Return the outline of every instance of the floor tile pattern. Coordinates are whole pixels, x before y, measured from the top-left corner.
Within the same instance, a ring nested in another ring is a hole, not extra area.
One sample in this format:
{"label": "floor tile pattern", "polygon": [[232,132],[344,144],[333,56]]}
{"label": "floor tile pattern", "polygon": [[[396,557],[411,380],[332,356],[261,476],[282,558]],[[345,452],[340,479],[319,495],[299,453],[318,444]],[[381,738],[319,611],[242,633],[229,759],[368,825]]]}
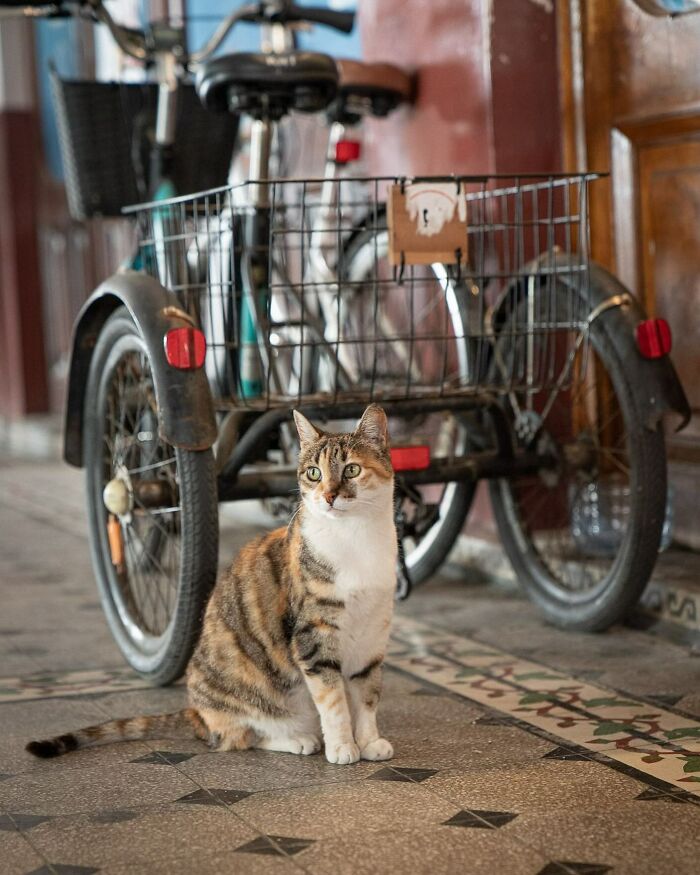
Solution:
{"label": "floor tile pattern", "polygon": [[498,828],[514,820],[518,815],[514,813],[476,810],[473,811],[463,810],[444,822],[444,825],[465,827],[482,828]]}
{"label": "floor tile pattern", "polygon": [[92,671],[44,672],[16,677],[0,678],[0,703],[47,698],[84,695],[106,692],[118,692],[128,690],[146,689],[150,686],[127,667]]}
{"label": "floor tile pattern", "polygon": [[448,633],[424,623],[398,615],[395,622],[387,663],[403,671],[512,716],[574,744],[603,755],[636,771],[700,796],[700,722],[575,678],[537,663],[518,658],[499,649]]}
{"label": "floor tile pattern", "polygon": [[175,801],[183,803],[206,805],[231,805],[246,798],[251,795],[249,792],[236,790],[216,788],[204,788],[181,797]]}
{"label": "floor tile pattern", "polygon": [[285,855],[294,856],[314,844],[314,840],[282,836],[266,835],[245,844],[235,850],[240,853],[248,853],[270,855],[277,855],[281,856]]}

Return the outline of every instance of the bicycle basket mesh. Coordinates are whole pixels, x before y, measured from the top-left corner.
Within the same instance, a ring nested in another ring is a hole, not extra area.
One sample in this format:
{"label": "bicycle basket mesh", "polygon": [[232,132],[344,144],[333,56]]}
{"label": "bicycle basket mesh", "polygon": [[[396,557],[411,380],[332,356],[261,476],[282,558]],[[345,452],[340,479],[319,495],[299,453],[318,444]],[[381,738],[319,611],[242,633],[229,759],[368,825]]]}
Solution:
{"label": "bicycle basket mesh", "polygon": [[160,282],[175,291],[207,336],[207,373],[220,409],[246,405],[257,409],[294,403],[414,399],[422,397],[451,397],[484,392],[521,392],[531,397],[553,386],[565,391],[586,377],[588,317],[592,309],[587,297],[588,247],[587,187],[596,176],[589,175],[505,178],[494,177],[435,179],[436,184],[452,186],[466,205],[466,261],[460,264],[391,265],[385,203],[390,185],[411,185],[410,181],[383,178],[280,181],[247,184],[131,209],[138,213],[143,261]]}
{"label": "bicycle basket mesh", "polygon": [[[80,221],[95,216],[120,216],[124,207],[144,196],[139,187],[139,175],[147,191],[149,171],[149,146],[156,115],[157,84],[144,84],[63,80],[54,71],[51,76],[52,97],[56,111],[60,147],[71,216]],[[178,93],[178,111],[173,176],[177,191],[190,191],[223,185],[226,181],[239,121],[229,114],[215,115],[204,109],[192,86],[182,86]]]}

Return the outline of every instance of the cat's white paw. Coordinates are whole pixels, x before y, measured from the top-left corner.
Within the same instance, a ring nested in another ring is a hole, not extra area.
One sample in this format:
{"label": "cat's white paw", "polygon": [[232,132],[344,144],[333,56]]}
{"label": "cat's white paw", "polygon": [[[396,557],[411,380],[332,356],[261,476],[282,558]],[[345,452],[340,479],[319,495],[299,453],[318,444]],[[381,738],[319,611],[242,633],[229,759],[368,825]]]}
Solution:
{"label": "cat's white paw", "polygon": [[315,753],[321,749],[321,741],[319,737],[311,734],[300,734],[300,735],[267,738],[261,739],[256,746],[260,749],[294,754],[299,755],[310,755]]}
{"label": "cat's white paw", "polygon": [[361,751],[361,757],[363,760],[376,761],[388,760],[392,758],[394,753],[393,748],[390,742],[383,738],[378,738],[363,747]]}
{"label": "cat's white paw", "polygon": [[352,742],[335,745],[326,745],[326,758],[329,763],[336,764],[348,764],[358,762],[360,758],[360,751],[358,746]]}
{"label": "cat's white paw", "polygon": [[300,735],[295,740],[299,746],[299,750],[294,752],[303,755],[311,755],[317,753],[321,748],[321,741],[320,737],[312,735]]}

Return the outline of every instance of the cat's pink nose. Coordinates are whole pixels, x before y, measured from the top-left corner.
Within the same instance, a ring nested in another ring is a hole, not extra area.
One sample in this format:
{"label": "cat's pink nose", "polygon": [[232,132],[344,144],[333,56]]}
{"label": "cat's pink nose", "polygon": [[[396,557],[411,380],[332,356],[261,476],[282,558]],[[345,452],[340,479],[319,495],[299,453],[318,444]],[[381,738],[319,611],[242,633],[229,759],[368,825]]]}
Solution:
{"label": "cat's pink nose", "polygon": [[331,508],[337,496],[337,493],[325,492],[323,496],[328,504]]}

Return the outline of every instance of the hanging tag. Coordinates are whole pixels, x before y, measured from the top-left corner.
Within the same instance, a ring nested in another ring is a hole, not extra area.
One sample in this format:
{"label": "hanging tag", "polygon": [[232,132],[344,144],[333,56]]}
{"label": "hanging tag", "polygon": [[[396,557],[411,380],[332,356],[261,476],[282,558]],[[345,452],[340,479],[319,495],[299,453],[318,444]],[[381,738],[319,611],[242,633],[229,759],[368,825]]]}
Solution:
{"label": "hanging tag", "polygon": [[467,207],[465,193],[455,182],[421,182],[394,185],[390,187],[388,203],[389,251],[391,264],[429,264],[433,263],[452,264],[464,262],[467,256]]}

